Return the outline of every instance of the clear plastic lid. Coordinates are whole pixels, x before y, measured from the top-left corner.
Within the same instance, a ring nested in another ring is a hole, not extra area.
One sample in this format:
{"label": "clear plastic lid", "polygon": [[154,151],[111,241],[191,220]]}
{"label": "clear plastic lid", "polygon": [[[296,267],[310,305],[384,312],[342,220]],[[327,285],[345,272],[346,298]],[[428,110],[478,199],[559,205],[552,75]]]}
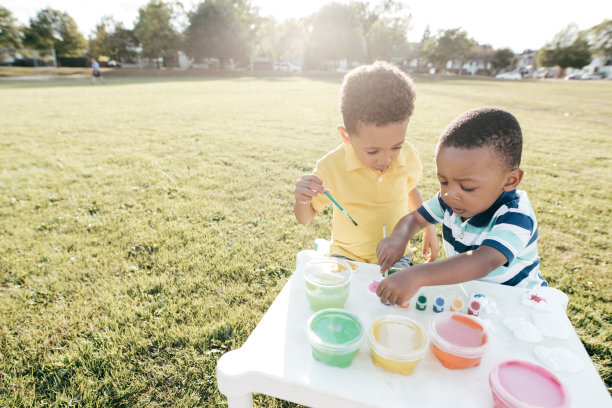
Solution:
{"label": "clear plastic lid", "polygon": [[348,352],[360,347],[364,334],[364,327],[359,317],[342,309],[332,308],[321,310],[313,314],[309,319],[307,323],[307,329],[309,342],[314,346],[322,350]]}
{"label": "clear plastic lid", "polygon": [[350,281],[352,270],[348,263],[340,259],[332,257],[323,257],[311,260],[306,264],[304,272],[304,277],[306,281],[316,286],[331,288],[343,286]]}
{"label": "clear plastic lid", "polygon": [[413,361],[421,359],[426,353],[429,342],[428,337],[419,324],[409,318],[399,315],[387,315],[377,319],[372,323],[368,332],[368,339],[370,346],[381,357],[391,360],[402,362]]}
{"label": "clear plastic lid", "polygon": [[488,333],[484,325],[479,318],[461,313],[460,312],[443,312],[433,316],[430,323],[430,334],[432,343],[442,350],[461,357],[468,358],[474,358],[481,357],[487,349],[489,344],[488,339]]}

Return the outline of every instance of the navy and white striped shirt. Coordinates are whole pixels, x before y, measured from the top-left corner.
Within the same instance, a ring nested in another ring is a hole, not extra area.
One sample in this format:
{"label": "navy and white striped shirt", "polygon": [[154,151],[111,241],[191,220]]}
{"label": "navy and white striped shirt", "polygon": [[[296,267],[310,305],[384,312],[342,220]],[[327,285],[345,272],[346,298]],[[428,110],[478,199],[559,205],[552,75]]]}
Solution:
{"label": "navy and white striped shirt", "polygon": [[431,224],[443,223],[443,233],[444,245],[447,257],[473,250],[483,245],[491,246],[504,254],[509,262],[491,272],[480,280],[502,284],[531,288],[548,285],[539,272],[539,260],[537,248],[538,227],[534,212],[525,192],[518,190],[504,192],[490,208],[483,212],[464,221],[448,207],[441,198],[440,193],[422,205],[417,211]]}

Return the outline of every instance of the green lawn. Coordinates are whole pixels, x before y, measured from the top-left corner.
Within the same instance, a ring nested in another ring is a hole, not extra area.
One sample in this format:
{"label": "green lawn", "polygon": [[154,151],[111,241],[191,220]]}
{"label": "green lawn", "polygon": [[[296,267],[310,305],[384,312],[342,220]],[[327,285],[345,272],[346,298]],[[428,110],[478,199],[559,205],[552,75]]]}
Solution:
{"label": "green lawn", "polygon": [[[330,237],[330,211],[319,214],[310,226],[299,226],[293,218],[293,188],[298,176],[311,170],[318,158],[341,142],[335,127],[342,121],[337,107],[340,78],[107,78],[107,85],[92,86],[87,80],[22,83],[0,82],[0,407],[87,406],[218,406],[226,401],[216,388],[215,365],[221,354],[241,346],[291,274],[297,252],[310,247],[316,237]],[[419,148],[425,167],[420,189],[426,198],[437,192],[432,155],[439,132],[457,115],[472,106],[495,105],[512,111],[521,122],[525,135],[523,165],[526,175],[521,187],[528,191],[540,224],[540,250],[543,274],[550,284],[570,295],[568,314],[608,389],[612,391],[612,285],[609,272],[611,205],[612,82],[525,82],[417,77],[417,107],[408,129],[408,138]],[[294,405],[258,395],[254,405],[265,407]]]}

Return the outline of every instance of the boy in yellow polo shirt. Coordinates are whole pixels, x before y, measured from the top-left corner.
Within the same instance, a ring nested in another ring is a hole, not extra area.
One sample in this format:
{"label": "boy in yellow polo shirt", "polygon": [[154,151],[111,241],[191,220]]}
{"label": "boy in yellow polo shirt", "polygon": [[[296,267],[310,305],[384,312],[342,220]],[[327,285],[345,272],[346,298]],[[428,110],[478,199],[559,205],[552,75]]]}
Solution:
{"label": "boy in yellow polo shirt", "polygon": [[[333,210],[330,255],[337,256],[360,262],[377,263],[376,246],[383,237],[383,227],[392,232],[397,222],[408,212],[416,209],[424,202],[416,186],[422,174],[422,169],[417,150],[405,138],[409,119],[413,111],[415,94],[411,78],[390,63],[376,62],[354,69],[346,75],[342,84],[340,104],[344,125],[337,127],[343,143],[319,160],[312,174],[303,175],[296,183],[294,212],[297,220],[303,224],[309,223],[317,213],[332,203],[323,193],[327,191],[359,225],[356,226],[334,206]],[[423,244],[423,255],[431,261],[436,259],[439,247],[434,225],[424,229]],[[410,252],[408,246],[403,257],[393,265],[397,268],[412,266]]]}

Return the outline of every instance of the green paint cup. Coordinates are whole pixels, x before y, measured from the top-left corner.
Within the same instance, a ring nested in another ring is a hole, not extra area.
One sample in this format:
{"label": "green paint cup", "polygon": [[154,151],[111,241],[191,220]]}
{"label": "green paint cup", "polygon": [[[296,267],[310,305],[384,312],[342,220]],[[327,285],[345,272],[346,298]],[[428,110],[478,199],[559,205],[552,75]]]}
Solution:
{"label": "green paint cup", "polygon": [[352,270],[348,264],[340,259],[329,257],[324,257],[311,260],[306,264],[304,273],[306,293],[310,306],[313,311],[317,311],[328,308],[343,308],[346,302],[350,292],[350,281]]}
{"label": "green paint cup", "polygon": [[307,329],[308,339],[312,347],[312,354],[314,359],[327,365],[341,367],[348,367],[359,350],[363,340],[364,334],[364,327],[360,319],[355,315],[340,309],[333,308],[322,310],[313,314],[307,322]]}

